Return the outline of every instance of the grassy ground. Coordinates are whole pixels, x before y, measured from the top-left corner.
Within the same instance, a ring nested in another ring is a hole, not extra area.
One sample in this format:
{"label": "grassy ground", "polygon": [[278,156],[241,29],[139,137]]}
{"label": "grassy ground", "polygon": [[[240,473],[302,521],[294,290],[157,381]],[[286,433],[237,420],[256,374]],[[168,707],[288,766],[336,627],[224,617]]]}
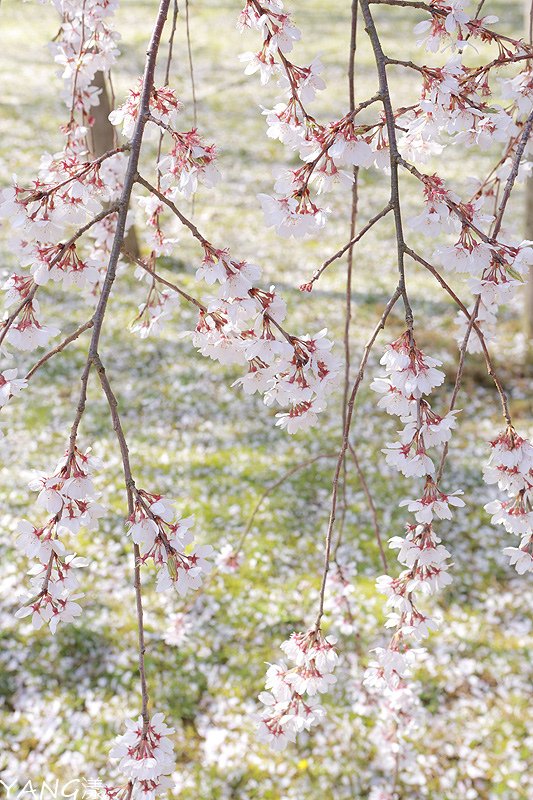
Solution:
{"label": "grassy ground", "polygon": [[[372,734],[376,713],[359,689],[369,647],[382,642],[382,600],[372,588],[380,569],[367,507],[355,476],[349,480],[342,559],[357,566],[353,582],[358,632],[341,640],[342,663],[325,728],[278,759],[255,742],[251,717],[263,679],[264,662],[276,660],[280,641],[312,619],[322,555],[332,464],[326,458],[294,476],[263,504],[246,543],[244,564],[237,574],[221,576],[197,601],[187,634],[177,647],[172,637],[184,606],[178,598],[155,596],[147,577],[148,674],[156,709],[167,710],[177,728],[179,798],[255,798],[259,800],[365,798],[383,770]],[[34,513],[26,483],[31,469],[48,469],[63,451],[87,343],[83,338],[41,372],[24,398],[6,409],[0,487],[2,493],[0,701],[0,776],[5,782],[107,776],[106,743],[138,709],[131,559],[123,528],[124,503],[119,462],[105,405],[93,385],[81,435],[106,462],[98,484],[109,512],[98,534],[82,534],[76,549],[91,558],[83,621],[59,631],[54,639],[12,621],[13,598],[24,568],[13,547],[16,520]],[[468,359],[460,433],[453,440],[447,478],[449,487],[465,486],[467,506],[441,533],[455,560],[454,582],[441,601],[445,622],[420,670],[421,721],[419,733],[413,736],[417,761],[402,777],[402,798],[469,798],[527,799],[528,636],[532,629],[524,583],[506,565],[500,548],[509,542],[480,508],[492,495],[480,482],[487,438],[499,427],[497,399],[477,359]],[[189,308],[180,308],[158,338],[140,341],[126,330],[143,295],[127,273],[122,275],[114,293],[103,339],[103,355],[119,397],[136,475],[141,486],[181,499],[184,513],[194,512],[202,539],[217,547],[237,541],[260,493],[293,465],[338,446],[338,397],[314,434],[289,438],[274,427],[273,412],[229,387],[238,374],[201,359],[178,334],[194,323]],[[216,243],[264,266],[266,280],[281,286],[289,302],[291,330],[310,333],[326,325],[337,342],[341,338],[344,264],[332,267],[311,295],[301,296],[295,288],[347,239],[349,209],[346,191],[331,194],[331,220],[321,239],[288,245],[264,228],[255,193],[271,190],[271,168],[287,158],[280,144],[266,139],[259,104],[271,107],[276,90],[244,77],[236,54],[255,46],[251,33],[242,39],[234,28],[238,4],[209,1],[191,5],[199,126],[220,147],[221,184],[197,195],[194,213],[197,225]],[[13,172],[30,181],[40,154],[59,147],[60,87],[46,47],[58,28],[53,8],[7,0],[0,8],[0,178],[5,185]],[[346,110],[345,71],[349,3],[311,0],[290,3],[304,36],[296,57],[303,64],[320,51],[329,88],[315,104],[317,118],[337,118]],[[384,220],[357,249],[353,349],[356,359],[396,281],[390,220]],[[378,506],[385,537],[396,534],[403,521],[396,504],[410,489],[383,466],[379,451],[394,429],[393,421],[375,412],[375,399],[365,386],[359,401],[355,435]],[[410,264],[408,279],[423,348],[445,362],[448,380],[439,398],[443,409],[453,381],[456,356],[452,307],[426,274]],[[119,101],[139,72],[156,3],[125,0],[117,17],[123,55],[114,82]],[[532,429],[522,360],[519,305],[504,309],[495,356],[510,387],[512,408],[522,429]],[[399,58],[416,57],[411,29],[419,14],[382,8],[375,12],[386,50]],[[468,176],[486,173],[494,154],[462,153],[446,151],[446,176],[453,187],[467,195]],[[199,252],[184,232],[166,269],[192,291]],[[68,330],[89,316],[84,300],[54,291],[43,305]],[[185,102],[184,129],[193,120],[183,22],[179,26],[172,82]],[[386,177],[369,170],[361,178],[361,219],[368,219],[386,201]],[[358,98],[369,96],[376,83],[364,31],[359,37]],[[521,3],[490,2],[506,33],[521,29]],[[401,72],[393,84],[398,105],[416,96],[417,80]],[[403,188],[406,217],[420,208],[419,188],[406,179]],[[5,228],[0,231],[0,265],[8,271],[16,267]],[[519,231],[523,203],[518,191],[508,218]],[[394,317],[379,346],[401,331],[401,319]],[[413,235],[411,242],[429,255],[434,244]],[[151,175],[154,142],[143,169]],[[368,372],[377,371],[378,350]],[[413,770],[426,784],[412,783]]]}

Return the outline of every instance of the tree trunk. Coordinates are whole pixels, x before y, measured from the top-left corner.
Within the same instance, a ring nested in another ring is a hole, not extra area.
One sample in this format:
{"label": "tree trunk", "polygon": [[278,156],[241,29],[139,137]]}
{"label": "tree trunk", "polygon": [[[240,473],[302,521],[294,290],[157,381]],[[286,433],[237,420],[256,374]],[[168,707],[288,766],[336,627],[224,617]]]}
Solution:
{"label": "tree trunk", "polygon": [[[109,120],[109,115],[112,110],[104,72],[97,72],[94,78],[93,84],[97,87],[101,89],[100,100],[99,104],[93,110],[94,123],[91,129],[90,138],[91,153],[94,157],[98,157],[115,147],[115,134],[114,127]],[[126,249],[136,257],[140,257],[140,252],[136,232],[133,225],[129,229],[124,242]]]}

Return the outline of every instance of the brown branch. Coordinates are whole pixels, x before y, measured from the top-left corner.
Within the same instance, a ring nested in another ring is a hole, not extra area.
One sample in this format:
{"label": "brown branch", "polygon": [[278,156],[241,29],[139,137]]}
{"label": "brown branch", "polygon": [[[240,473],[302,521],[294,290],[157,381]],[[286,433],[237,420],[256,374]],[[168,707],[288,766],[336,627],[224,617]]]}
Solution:
{"label": "brown branch", "polygon": [[413,313],[408,296],[405,279],[404,252],[405,247],[400,199],[398,168],[399,151],[397,145],[394,113],[390,93],[386,71],[386,59],[369,6],[369,0],[360,0],[360,5],[365,24],[365,30],[371,42],[379,80],[379,87],[385,114],[389,146],[391,175],[390,176],[391,193],[390,202],[392,206],[395,220],[397,252],[397,262],[399,274],[399,287],[402,297],[405,310],[405,317],[408,330],[413,330]]}
{"label": "brown branch", "polygon": [[92,160],[84,162],[83,167],[78,171],[59,183],[53,185],[51,189],[35,190],[39,192],[39,197],[47,196],[52,194],[65,186],[69,183],[82,177],[93,168],[109,158],[121,152],[128,151],[130,147],[129,143],[125,145],[109,150]]}
{"label": "brown branch", "polygon": [[[502,383],[497,374],[483,333],[474,318],[472,328],[478,335],[483,352],[487,368],[488,373],[494,382],[501,401],[503,415],[508,425],[512,424],[509,408],[508,399]],[[437,280],[454,301],[463,314],[470,320],[471,315],[467,308],[457,295],[440,274],[437,269],[410,248],[406,246],[406,253],[414,260],[426,268]]]}
{"label": "brown branch", "polygon": [[177,207],[174,203],[151,184],[138,174],[135,177],[135,181],[146,188],[151,193],[155,196],[171,210],[178,218],[183,225],[187,227],[195,238],[204,246],[210,244],[208,240],[200,233],[198,229]]}
{"label": "brown branch", "polygon": [[[103,364],[98,353],[92,359],[109,406],[113,427],[120,449],[127,495],[129,516],[133,515],[134,509],[133,494],[135,487],[130,464],[129,451],[118,410],[118,402],[113,392]],[[142,601],[141,566],[141,556],[139,546],[135,543],[133,547],[134,561],[134,587],[136,599],[137,626],[138,632],[138,664],[141,687],[141,696],[142,700],[141,713],[143,721],[143,734],[147,731],[149,723],[148,705],[149,701],[145,664],[145,652],[144,617]]]}
{"label": "brown branch", "polygon": [[370,490],[366,478],[362,469],[355,449],[350,441],[348,446],[353,459],[358,476],[369,507],[373,526],[383,568],[386,573],[388,572],[388,565],[386,556],[382,541],[380,527],[377,514],[377,510]]}
{"label": "brown branch", "polygon": [[321,586],[319,594],[319,606],[314,629],[319,630],[324,610],[325,589],[329,570],[332,539],[336,515],[339,477],[349,443],[349,436],[351,423],[356,397],[363,378],[370,353],[375,342],[380,332],[384,327],[387,319],[398,299],[403,294],[399,285],[386,305],[379,321],[365,347],[356,378],[353,384],[347,407],[346,419],[343,432],[342,444],[338,456],[335,471],[332,482],[332,489],[330,513],[327,529],[323,572]]}
{"label": "brown branch", "polygon": [[71,343],[77,339],[84,332],[93,326],[93,320],[90,319],[79,327],[72,333],[68,336],[58,345],[41,357],[26,374],[25,379],[29,380],[41,366],[54,356],[66,348]]}
{"label": "brown branch", "polygon": [[163,284],[174,291],[189,302],[193,304],[205,313],[207,311],[207,307],[198,300],[173,283],[167,280],[154,271],[155,269],[150,268],[143,259],[137,257],[125,249],[123,247],[123,255],[129,260],[135,263],[143,269],[157,281]]}
{"label": "brown branch", "polygon": [[[86,363],[81,380],[82,386],[76,414],[70,436],[70,449],[74,448],[79,424],[85,408],[88,380],[91,367],[94,363],[110,408],[115,432],[120,446],[130,515],[133,511],[132,480],[127,447],[117,409],[117,403],[105,374],[98,350],[103,323],[124,240],[127,215],[134,183],[136,178],[145,125],[149,114],[150,98],[154,83],[155,66],[162,33],[168,12],[170,0],[160,0],[159,7],[146,58],[138,114],[130,146],[130,154],[125,174],[123,187],[118,205],[118,213],[117,224],[102,290],[93,318],[93,330]],[[149,726],[148,706],[148,693],[145,673],[144,654],[145,650],[140,572],[140,554],[138,546],[134,544],[134,554],[135,562],[134,573],[139,643],[139,670],[141,682],[143,730],[145,734]]]}
{"label": "brown branch", "polygon": [[386,57],[385,60],[386,65],[393,65],[400,66],[411,69],[417,71],[423,75],[433,72],[430,68],[423,66],[418,65],[412,61],[408,61]]}
{"label": "brown branch", "polygon": [[372,218],[369,221],[359,232],[356,236],[352,236],[349,242],[333,255],[329,258],[316,270],[308,284],[304,284],[305,287],[310,286],[319,279],[323,272],[335,261],[339,259],[357,243],[375,224],[392,210],[392,204],[389,202],[381,211]]}
{"label": "brown branch", "polygon": [[496,238],[500,230],[507,204],[511,194],[519,169],[521,159],[531,134],[533,123],[533,111],[531,111],[523,130],[516,150],[513,159],[513,165],[507,180],[500,205],[497,212],[492,235]]}

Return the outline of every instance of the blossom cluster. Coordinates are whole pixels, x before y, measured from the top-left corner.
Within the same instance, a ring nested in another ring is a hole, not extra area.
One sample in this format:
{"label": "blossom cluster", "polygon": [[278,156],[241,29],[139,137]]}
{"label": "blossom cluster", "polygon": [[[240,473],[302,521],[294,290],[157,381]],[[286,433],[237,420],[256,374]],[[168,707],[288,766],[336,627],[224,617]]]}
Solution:
{"label": "blossom cluster", "polygon": [[[420,102],[407,110],[402,110],[395,119],[404,131],[398,143],[402,156],[422,163],[451,144],[485,150],[495,145],[503,146],[502,157],[486,179],[476,181],[474,196],[466,203],[446,187],[439,175],[418,175],[424,187],[425,210],[408,222],[411,227],[432,237],[449,233],[456,235],[453,245],[438,245],[433,254],[434,261],[448,271],[466,274],[475,302],[468,306],[487,342],[495,337],[498,307],[509,302],[516,290],[523,282],[533,261],[533,250],[529,241],[514,243],[506,231],[497,230],[497,236],[483,234],[483,227],[495,224],[499,199],[504,185],[511,174],[527,121],[533,109],[533,82],[529,52],[523,41],[500,37],[486,26],[498,20],[493,15],[471,19],[465,10],[465,2],[431,4],[435,10],[431,19],[417,26],[415,32],[427,34],[423,42],[432,53],[451,46],[456,51],[441,68],[420,68],[423,78]],[[462,51],[477,38],[498,45],[498,58],[480,67],[467,67],[462,62]],[[508,77],[498,77],[499,87],[490,82],[491,71],[521,59],[525,65],[521,71]],[[468,352],[481,352],[482,345],[475,331],[467,340]],[[458,311],[458,341],[463,342],[467,321]],[[528,171],[526,160],[518,160],[518,178],[523,180]],[[531,141],[525,143],[524,156],[531,153]],[[503,99],[503,103],[495,98],[495,93]]]}
{"label": "blossom cluster", "polygon": [[311,193],[311,185],[319,195],[329,190],[337,181],[350,185],[353,176],[344,167],[370,166],[378,156],[369,143],[372,136],[367,133],[377,126],[358,126],[355,122],[355,113],[348,113],[339,120],[323,126],[307,112],[306,107],[325,86],[321,75],[323,66],[317,57],[307,66],[298,66],[289,59],[294,43],[300,39],[300,32],[279,0],[269,0],[262,2],[247,0],[238,22],[240,30],[248,28],[257,30],[263,43],[258,52],[246,52],[239,57],[246,64],[245,73],[252,74],[259,71],[262,85],[275,77],[284,94],[273,109],[265,110],[268,137],[279,140],[292,151],[298,153],[303,165],[297,169],[279,170],[276,179],[274,196],[259,194],[267,225],[274,227],[280,236],[302,238],[314,235],[324,226],[329,212]]}
{"label": "blossom cluster", "polygon": [[200,586],[203,576],[210,568],[209,559],[213,552],[213,548],[207,544],[190,549],[194,538],[190,529],[194,521],[192,517],[182,518],[177,512],[173,504],[162,496],[138,490],[136,494],[135,509],[128,521],[128,533],[139,548],[141,564],[151,559],[158,568],[156,587],[160,593],[175,588],[182,597]]}
{"label": "blossom cluster", "polygon": [[293,666],[288,666],[283,662],[270,665],[266,675],[266,691],[260,693],[259,698],[264,705],[258,730],[259,739],[269,743],[273,750],[279,751],[285,749],[288,743],[296,741],[298,733],[317,725],[324,716],[326,712],[316,699],[317,694],[326,692],[337,681],[332,673],[338,661],[338,656],[334,646],[336,641],[334,637],[324,637],[319,630],[314,629],[303,633],[293,633],[290,638],[281,645],[281,649]]}
{"label": "blossom cluster", "polygon": [[[175,730],[166,725],[164,713],[155,713],[145,726],[142,716],[136,720],[126,719],[126,732],[118,738],[110,752],[111,759],[119,759],[119,768],[132,787],[127,796],[142,800],[153,800],[157,795],[173,786],[170,776],[175,768],[175,760],[171,736]],[[122,797],[127,787],[104,786],[104,794],[110,800]]]}
{"label": "blossom cluster", "polygon": [[485,510],[492,515],[491,523],[502,524],[506,531],[520,537],[520,547],[506,547],[503,552],[507,555],[518,573],[533,572],[533,445],[525,438],[519,435],[511,426],[491,442],[491,457],[484,469],[484,479],[489,484],[497,484],[499,488],[507,493],[509,499],[504,501],[494,500],[485,505]]}
{"label": "blossom cluster", "polygon": [[405,426],[400,433],[400,441],[388,445],[384,451],[388,463],[395,467],[406,476],[424,478],[424,488],[420,498],[401,501],[415,515],[415,522],[407,525],[405,537],[395,536],[389,540],[390,547],[398,550],[398,560],[405,568],[397,579],[386,575],[379,577],[376,585],[387,597],[387,626],[395,631],[387,649],[378,648],[375,661],[370,667],[365,680],[368,685],[377,686],[384,685],[394,690],[400,685],[412,661],[414,650],[408,650],[410,639],[420,643],[438,623],[417,608],[417,593],[433,594],[452,582],[448,572],[450,555],[433,529],[433,519],[451,519],[452,508],[464,505],[459,492],[444,493],[436,481],[434,462],[428,454],[428,449],[448,442],[455,424],[455,412],[450,412],[443,417],[436,414],[425,398],[436,387],[442,384],[445,376],[438,368],[441,363],[424,354],[417,346],[411,330],[389,345],[381,361],[388,375],[376,379],[372,385],[373,389],[383,395],[378,404],[389,413],[400,417]]}
{"label": "blossom cluster", "polygon": [[[201,242],[204,253],[202,264],[195,277],[210,287],[218,286],[216,297],[207,297],[205,306],[192,298],[200,309],[198,323],[192,334],[193,343],[203,355],[225,364],[242,364],[248,367],[247,374],[235,382],[248,394],[263,393],[266,405],[277,404],[290,410],[278,414],[277,424],[292,433],[316,424],[318,413],[325,408],[327,395],[339,376],[340,360],[330,352],[332,344],[321,330],[316,336],[296,336],[289,334],[281,327],[286,315],[286,305],[273,286],[267,291],[256,286],[261,276],[261,268],[251,262],[234,260],[227,249],[217,248],[192,226],[193,235]],[[159,160],[159,191],[171,201],[178,192],[188,197],[196,190],[199,181],[210,187],[219,177],[214,165],[215,151],[213,146],[204,146],[196,129],[183,133],[175,130],[181,104],[172,89],[164,87],[153,91],[150,100],[150,119],[172,138],[173,146],[169,154]],[[147,296],[132,327],[144,337],[156,330],[174,307],[175,293],[158,287],[153,274]],[[156,256],[167,252],[172,241],[165,237],[161,227],[162,201],[154,196],[139,200],[151,230],[149,268],[137,270],[137,277],[149,280]],[[112,116],[112,121],[130,133],[138,114],[140,90],[134,90],[128,99]]]}
{"label": "blossom cluster", "polygon": [[[424,211],[407,222],[412,229],[436,236],[443,232],[453,233],[457,238],[453,245],[443,245],[436,248],[433,254],[434,261],[450,273],[456,273],[468,276],[468,285],[477,303],[468,307],[469,314],[475,312],[475,321],[482,332],[485,341],[489,342],[495,337],[498,307],[511,300],[515,292],[523,283],[533,262],[533,249],[529,241],[524,241],[517,245],[489,239],[482,234],[480,229],[494,222],[494,216],[484,211],[485,198],[481,196],[470,202],[462,202],[458,196],[446,187],[443,180],[435,175],[423,175],[425,206]],[[467,348],[470,353],[482,352],[481,338],[474,332],[468,341]],[[458,312],[458,339],[461,343],[468,323],[462,313]]]}
{"label": "blossom cluster", "polygon": [[389,777],[398,767],[401,761],[402,771],[411,771],[420,773],[412,740],[422,720],[421,703],[418,694],[420,688],[412,678],[408,681],[402,680],[394,690],[387,687],[367,687],[370,697],[376,701],[376,723],[370,732],[370,738],[379,755],[381,769],[385,772],[385,776],[380,780],[369,795],[369,800],[395,800],[395,792],[391,786]]}
{"label": "blossom cluster", "polygon": [[383,451],[389,464],[397,468],[403,475],[420,477],[433,475],[434,466],[427,449],[447,442],[456,423],[456,412],[452,411],[442,417],[435,413],[425,398],[433,389],[443,383],[445,376],[438,368],[442,363],[426,355],[417,347],[412,331],[408,331],[387,347],[380,363],[384,366],[386,375],[378,378],[370,385],[373,390],[383,395],[377,404],[390,414],[398,416],[405,427],[400,433],[400,440],[389,444]]}
{"label": "blossom cluster", "polygon": [[70,622],[81,614],[82,608],[76,601],[84,595],[78,591],[79,581],[77,569],[89,565],[87,561],[73,553],[68,553],[62,538],[66,534],[76,535],[82,527],[94,531],[105,509],[97,502],[91,473],[102,465],[89,451],[82,453],[75,447],[59,463],[51,475],[41,475],[29,484],[30,488],[39,492],[36,503],[52,515],[46,522],[36,525],[26,520],[21,520],[18,525],[17,547],[29,558],[36,558],[37,564],[29,570],[32,593],[27,597],[21,598],[22,606],[15,614],[19,618],[30,616],[34,628],[39,630],[46,622],[54,634],[60,622]]}
{"label": "blossom cluster", "polygon": [[[39,287],[49,281],[61,282],[65,289],[79,288],[91,295],[107,262],[115,227],[115,214],[103,210],[116,200],[121,186],[126,162],[123,150],[119,148],[95,159],[91,155],[91,126],[95,123],[90,110],[98,104],[101,90],[93,84],[97,72],[107,73],[119,54],[116,44],[118,36],[109,26],[119,0],[92,0],[81,5],[75,0],[52,0],[61,16],[62,25],[52,47],[64,86],[64,97],[69,113],[68,121],[62,126],[63,144],[59,153],[43,155],[38,175],[29,187],[21,185],[15,175],[13,186],[1,192],[0,217],[7,220],[13,232],[12,248],[21,266],[30,273],[13,273],[4,284],[7,309],[15,305],[22,309],[15,320],[4,319],[2,337],[19,350],[31,350],[45,345],[60,332],[58,328],[43,323],[36,293]],[[75,230],[87,225],[87,235],[93,242],[80,251]]]}
{"label": "blossom cluster", "polygon": [[[289,406],[289,411],[278,412],[276,425],[286,429],[289,434],[308,429],[317,422],[317,414],[326,407],[328,394],[338,381],[341,360],[331,352],[332,342],[327,338],[325,329],[314,335],[295,336],[287,334],[281,326],[285,318],[286,305],[272,286],[268,292],[252,287],[251,280],[260,270],[254,265],[232,261],[227,251],[214,251],[209,247],[201,269],[197,272],[208,282],[221,281],[220,299],[211,301],[206,312],[200,311],[198,324],[192,335],[193,342],[201,353],[224,364],[240,363],[248,366],[248,372],[234,383],[241,386],[246,394],[263,393],[265,405]],[[234,297],[239,294],[248,294],[247,298]]]}
{"label": "blossom cluster", "polygon": [[[301,34],[279,0],[260,3],[248,0],[239,18],[239,29],[254,28],[262,38],[261,50],[241,55],[247,75],[259,71],[263,85],[275,76],[284,92],[284,100],[265,112],[269,137],[278,139],[291,150],[297,152],[303,165],[295,169],[277,171],[274,196],[258,195],[268,224],[274,226],[280,236],[304,237],[315,234],[325,224],[329,210],[311,196],[310,185],[320,195],[338,181],[351,183],[353,167],[388,169],[390,156],[384,117],[371,124],[357,124],[355,117],[372,99],[332,123],[321,124],[307,112],[306,106],[325,85],[320,75],[323,68],[317,59],[307,67],[296,66],[288,57]],[[521,129],[531,109],[533,98],[530,64],[527,60],[521,75],[501,80],[501,93],[512,102],[507,107],[497,104],[491,94],[488,78],[491,67],[504,65],[525,54],[523,41],[500,38],[486,26],[498,20],[492,15],[471,19],[465,11],[463,2],[444,3],[439,1],[431,4],[432,18],[417,26],[414,32],[427,34],[421,41],[433,52],[451,47],[456,50],[442,68],[420,67],[423,80],[419,103],[394,113],[402,134],[398,143],[401,154],[415,161],[427,161],[429,157],[440,154],[449,142],[486,148],[494,142],[505,143],[506,151],[498,170],[499,179],[509,172]],[[469,68],[462,64],[462,52],[475,38],[499,44],[499,59],[483,68]]]}

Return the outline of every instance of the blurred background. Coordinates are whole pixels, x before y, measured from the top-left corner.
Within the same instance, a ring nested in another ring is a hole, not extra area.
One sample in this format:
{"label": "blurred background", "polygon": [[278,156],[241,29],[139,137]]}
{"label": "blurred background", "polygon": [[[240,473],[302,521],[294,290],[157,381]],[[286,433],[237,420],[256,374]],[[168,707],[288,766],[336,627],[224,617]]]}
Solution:
{"label": "blurred background", "polygon": [[[205,592],[185,599],[153,592],[153,576],[146,569],[147,673],[155,710],[166,712],[176,729],[176,798],[275,800],[362,799],[391,778],[376,729],[381,709],[360,687],[370,648],[384,643],[383,597],[375,592],[375,579],[381,572],[372,519],[355,469],[348,472],[342,544],[336,556],[350,585],[343,590],[351,608],[348,619],[335,569],[330,583],[327,626],[338,637],[341,657],[336,688],[324,700],[329,715],[322,726],[278,756],[256,740],[254,716],[267,662],[280,660],[279,644],[294,630],[304,629],[313,620],[322,562],[333,461],[325,456],[293,473],[265,498],[244,540],[240,568],[219,573]],[[64,451],[88,343],[83,337],[40,371],[26,392],[2,411],[0,582],[0,779],[18,791],[30,781],[40,788],[43,780],[114,780],[106,752],[125,718],[139,713],[131,547],[123,526],[126,509],[119,458],[106,405],[93,381],[80,439],[105,461],[96,482],[108,511],[97,533],[80,533],[75,550],[88,558],[83,616],[53,636],[13,617],[28,565],[14,547],[17,520],[39,514],[27,484],[34,470],[50,471]],[[455,562],[452,585],[436,600],[445,623],[431,639],[416,676],[418,726],[408,733],[397,784],[399,798],[529,800],[533,786],[527,767],[533,744],[530,707],[532,607],[527,577],[518,577],[500,550],[512,543],[501,527],[493,527],[482,506],[496,495],[480,478],[490,439],[501,429],[498,399],[479,356],[467,357],[459,426],[452,441],[444,486],[465,489],[466,507],[438,529]],[[228,551],[236,546],[261,495],[296,465],[334,451],[340,443],[340,391],[313,431],[291,437],[274,427],[275,411],[230,386],[241,371],[203,359],[180,334],[195,326],[195,314],[183,303],[156,336],[142,340],[128,330],[145,293],[126,265],[114,289],[102,341],[102,354],[118,395],[138,485],[175,499],[184,515],[195,514],[198,540]],[[239,3],[191,0],[190,23],[199,131],[219,148],[220,184],[181,205],[215,244],[263,267],[266,285],[274,282],[289,302],[288,328],[303,335],[327,327],[342,351],[345,260],[332,265],[309,295],[297,288],[349,238],[350,190],[339,186],[326,198],[332,214],[319,239],[287,243],[265,228],[256,193],[272,191],[272,169],[293,158],[279,143],[266,138],[261,106],[272,108],[278,91],[243,75],[238,53],[256,48],[256,34],[236,31]],[[0,8],[0,180],[5,187],[14,173],[25,186],[34,178],[42,153],[59,150],[65,109],[60,98],[61,82],[47,46],[60,26],[52,6],[4,0]],[[397,503],[410,492],[409,483],[385,465],[380,450],[394,433],[396,422],[376,409],[376,396],[368,389],[384,345],[402,332],[401,314],[394,313],[371,358],[353,429],[358,454],[376,503],[383,538],[401,533],[405,517]],[[289,7],[303,36],[293,55],[301,65],[320,55],[327,87],[311,107],[318,120],[339,119],[346,111],[350,2],[294,0]],[[397,282],[392,219],[386,218],[368,234],[355,251],[352,338],[354,363]],[[407,273],[420,347],[443,362],[448,382],[434,394],[436,410],[447,409],[457,361],[455,310],[432,277],[411,262]],[[521,299],[501,310],[498,339],[492,350],[510,395],[512,412],[522,433],[532,432],[531,385]],[[116,16],[122,55],[112,78],[118,104],[140,75],[157,2],[124,0]],[[413,28],[425,15],[408,8],[376,8],[375,16],[385,50],[394,57],[434,64],[441,60],[416,48]],[[487,174],[500,154],[451,148],[425,171],[437,170],[463,198],[472,195],[472,179]],[[180,237],[171,258],[163,261],[160,272],[194,294],[201,251],[169,218],[167,230]],[[45,319],[70,331],[89,317],[91,300],[53,286],[42,301]],[[183,101],[183,131],[193,126],[193,109],[184,18],[179,16],[170,83]],[[367,221],[388,198],[388,176],[371,168],[360,173],[360,220]],[[357,101],[370,97],[376,87],[373,59],[361,24],[356,73]],[[518,37],[523,31],[523,3],[489,1],[484,12],[500,16],[499,31]],[[411,103],[419,96],[419,75],[403,70],[392,77],[395,106]],[[514,192],[507,222],[519,241],[526,236],[524,191]],[[401,178],[405,218],[420,212],[423,200],[417,181]],[[7,276],[16,267],[5,226],[0,229],[0,266]],[[143,173],[153,177],[156,137],[143,152]],[[429,258],[436,243],[410,232],[409,242]],[[470,300],[463,280],[453,282],[463,299]],[[33,359],[17,354],[17,364],[23,371]],[[484,55],[471,50],[469,63]],[[142,223],[136,226],[143,251]]]}

